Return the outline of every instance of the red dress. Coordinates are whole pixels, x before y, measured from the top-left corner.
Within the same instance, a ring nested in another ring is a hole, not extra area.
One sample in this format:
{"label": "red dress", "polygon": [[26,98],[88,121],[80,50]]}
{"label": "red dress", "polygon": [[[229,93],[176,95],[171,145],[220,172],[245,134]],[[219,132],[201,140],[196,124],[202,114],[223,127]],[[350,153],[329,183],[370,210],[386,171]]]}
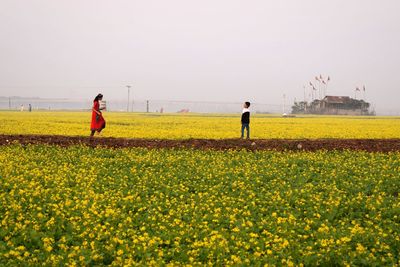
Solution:
{"label": "red dress", "polygon": [[99,101],[94,101],[93,109],[101,113],[100,114],[99,116],[95,111],[92,110],[92,111],[91,130],[94,131],[100,131],[105,128],[105,121],[103,117],[99,108]]}

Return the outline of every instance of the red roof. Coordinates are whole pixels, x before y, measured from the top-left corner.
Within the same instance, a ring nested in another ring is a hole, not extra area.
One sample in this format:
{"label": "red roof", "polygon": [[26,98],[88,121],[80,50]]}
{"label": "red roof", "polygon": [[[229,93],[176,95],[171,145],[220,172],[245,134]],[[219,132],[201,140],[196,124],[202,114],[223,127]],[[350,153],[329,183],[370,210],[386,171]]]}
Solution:
{"label": "red roof", "polygon": [[328,103],[346,103],[351,101],[351,98],[347,96],[325,96],[325,98],[323,100]]}

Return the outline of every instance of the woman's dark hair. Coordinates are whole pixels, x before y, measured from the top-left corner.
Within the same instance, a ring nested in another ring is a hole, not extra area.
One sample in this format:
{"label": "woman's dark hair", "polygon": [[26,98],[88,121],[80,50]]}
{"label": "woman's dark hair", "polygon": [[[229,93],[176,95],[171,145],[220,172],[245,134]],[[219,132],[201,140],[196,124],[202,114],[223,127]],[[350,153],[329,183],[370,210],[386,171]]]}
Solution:
{"label": "woman's dark hair", "polygon": [[250,106],[250,102],[245,102],[245,103],[248,109]]}
{"label": "woman's dark hair", "polygon": [[103,98],[103,95],[102,94],[98,94],[95,98],[94,101],[100,101],[98,100]]}

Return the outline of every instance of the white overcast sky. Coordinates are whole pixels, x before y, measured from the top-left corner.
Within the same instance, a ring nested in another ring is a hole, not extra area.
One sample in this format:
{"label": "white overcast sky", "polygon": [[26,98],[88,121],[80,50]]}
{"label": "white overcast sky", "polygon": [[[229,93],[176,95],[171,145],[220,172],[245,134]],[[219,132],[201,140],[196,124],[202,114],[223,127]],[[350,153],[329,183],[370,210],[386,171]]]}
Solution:
{"label": "white overcast sky", "polygon": [[99,90],[109,99],[124,99],[127,91],[125,85],[132,84],[136,99],[219,101],[233,102],[248,100],[260,103],[280,104],[284,92],[290,100],[303,98],[303,86],[314,80],[315,75],[331,78],[327,94],[354,96],[354,88],[365,85],[367,100],[372,101],[378,109],[398,109],[400,76],[400,0],[258,0],[141,0],[0,0],[0,96],[28,96],[82,98],[92,98]]}

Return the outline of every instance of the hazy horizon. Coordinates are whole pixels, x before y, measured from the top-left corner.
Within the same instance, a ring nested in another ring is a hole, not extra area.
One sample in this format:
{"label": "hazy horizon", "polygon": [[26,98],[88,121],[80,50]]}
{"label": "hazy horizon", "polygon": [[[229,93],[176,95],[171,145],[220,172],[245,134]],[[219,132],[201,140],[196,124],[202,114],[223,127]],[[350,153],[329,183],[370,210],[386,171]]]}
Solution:
{"label": "hazy horizon", "polygon": [[126,85],[132,85],[131,94],[137,99],[231,102],[248,101],[278,105],[282,103],[282,95],[286,95],[288,104],[304,98],[303,86],[306,86],[308,99],[310,90],[309,81],[316,83],[315,76],[330,77],[327,94],[354,96],[356,87],[362,88],[357,97],[363,97],[362,89],[364,85],[366,100],[373,104],[378,113],[385,110],[400,110],[398,103],[400,76],[396,74],[400,67],[400,54],[397,50],[400,45],[400,2],[393,0],[373,1],[349,0],[329,1],[325,0],[241,1],[185,1],[181,0],[159,1],[117,1],[93,0],[88,1],[12,0],[1,0],[0,33],[2,37],[0,44],[0,96],[91,99],[100,91],[109,99],[124,100],[127,95]]}

